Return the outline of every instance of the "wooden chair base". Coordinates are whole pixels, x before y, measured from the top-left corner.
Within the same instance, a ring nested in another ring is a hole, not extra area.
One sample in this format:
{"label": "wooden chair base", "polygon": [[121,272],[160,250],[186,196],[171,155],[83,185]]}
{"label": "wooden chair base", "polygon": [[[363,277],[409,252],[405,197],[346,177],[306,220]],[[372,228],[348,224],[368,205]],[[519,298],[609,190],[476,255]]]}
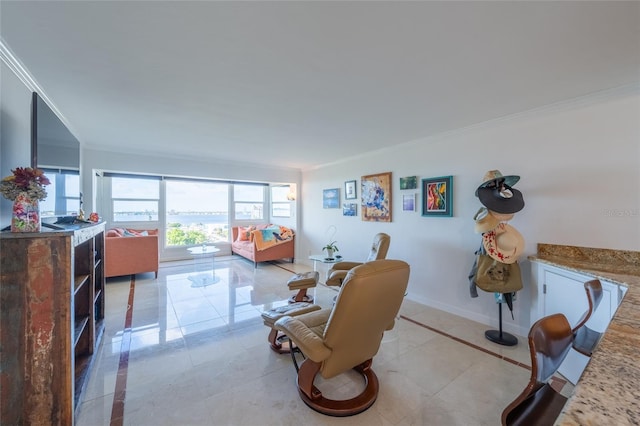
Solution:
{"label": "wooden chair base", "polygon": [[293,344],[291,340],[287,339],[287,336],[275,329],[272,329],[268,336],[268,341],[272,350],[279,354],[285,354],[291,352],[291,347]]}
{"label": "wooden chair base", "polygon": [[307,294],[307,290],[306,288],[304,289],[300,289],[296,295],[290,297],[288,301],[289,303],[302,302],[313,303],[314,299],[313,300],[313,296]]}
{"label": "wooden chair base", "polygon": [[300,396],[307,406],[320,413],[331,416],[342,417],[350,416],[358,414],[366,410],[371,407],[377,398],[379,387],[378,378],[371,368],[372,361],[371,359],[355,367],[354,370],[361,374],[365,382],[365,388],[362,393],[353,398],[345,400],[334,400],[325,398],[320,390],[313,385],[314,380],[320,369],[321,365],[307,358],[300,366],[298,374],[298,387]]}
{"label": "wooden chair base", "polygon": [[290,348],[295,346],[290,343],[285,334],[277,330],[274,325],[277,320],[285,316],[295,316],[321,309],[320,306],[307,303],[289,303],[289,304],[265,311],[261,315],[265,325],[271,329],[267,338],[267,339],[272,350],[280,354],[286,353],[290,353]]}
{"label": "wooden chair base", "polygon": [[319,274],[316,270],[304,273],[300,273],[293,276],[286,282],[290,290],[299,290],[296,294],[289,299],[289,303],[304,302],[313,303],[313,297],[307,295],[307,289],[316,287],[319,279]]}

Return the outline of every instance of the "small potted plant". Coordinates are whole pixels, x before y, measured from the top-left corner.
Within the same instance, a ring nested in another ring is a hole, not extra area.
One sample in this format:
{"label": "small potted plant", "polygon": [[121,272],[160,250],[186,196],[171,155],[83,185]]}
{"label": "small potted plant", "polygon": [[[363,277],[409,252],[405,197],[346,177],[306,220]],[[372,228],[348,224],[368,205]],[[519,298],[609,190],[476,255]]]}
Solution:
{"label": "small potted plant", "polygon": [[322,250],[327,252],[327,257],[331,260],[334,256],[334,252],[335,252],[339,251],[338,247],[335,245],[336,241],[333,241],[323,247]]}

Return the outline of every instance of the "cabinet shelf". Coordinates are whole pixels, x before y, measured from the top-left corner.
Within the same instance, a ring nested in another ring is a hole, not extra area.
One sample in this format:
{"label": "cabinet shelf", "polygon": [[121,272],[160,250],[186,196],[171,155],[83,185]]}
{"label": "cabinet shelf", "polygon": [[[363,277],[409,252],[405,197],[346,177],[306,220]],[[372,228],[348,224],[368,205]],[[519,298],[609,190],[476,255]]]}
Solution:
{"label": "cabinet shelf", "polygon": [[89,316],[85,316],[81,317],[76,317],[74,322],[75,324],[74,328],[73,341],[73,346],[76,347],[80,338],[86,327],[89,321]]}
{"label": "cabinet shelf", "polygon": [[[0,359],[0,369],[3,373],[3,386],[12,392],[0,392],[0,418],[3,424],[57,424],[72,425],[94,361],[96,350],[103,335],[104,323],[105,282],[102,259],[104,251],[104,222],[74,229],[47,231],[32,234],[0,233],[0,268],[3,272],[3,282],[21,284],[0,286],[0,298],[4,305],[0,312],[0,348],[13,356]],[[37,311],[38,315],[31,316],[26,313]],[[28,381],[28,376],[37,379]],[[24,416],[29,413],[29,422]]]}
{"label": "cabinet shelf", "polygon": [[74,294],[75,294],[80,290],[83,285],[87,283],[91,275],[85,274],[82,275],[78,275],[74,277]]}
{"label": "cabinet shelf", "polygon": [[94,302],[94,304],[100,300],[100,296],[102,295],[102,290],[100,289],[96,289],[93,304]]}

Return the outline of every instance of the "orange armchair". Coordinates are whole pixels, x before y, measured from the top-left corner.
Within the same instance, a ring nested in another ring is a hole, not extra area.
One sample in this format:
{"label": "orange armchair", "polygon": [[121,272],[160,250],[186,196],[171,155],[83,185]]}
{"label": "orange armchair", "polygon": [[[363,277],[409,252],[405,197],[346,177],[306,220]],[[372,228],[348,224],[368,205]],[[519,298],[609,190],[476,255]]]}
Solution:
{"label": "orange armchair", "polygon": [[[128,275],[146,272],[154,272],[157,279],[159,267],[159,255],[158,230],[147,230],[143,231],[135,230],[125,230],[121,229],[108,230],[105,235],[105,277]],[[133,234],[130,236],[125,236],[129,234]]]}

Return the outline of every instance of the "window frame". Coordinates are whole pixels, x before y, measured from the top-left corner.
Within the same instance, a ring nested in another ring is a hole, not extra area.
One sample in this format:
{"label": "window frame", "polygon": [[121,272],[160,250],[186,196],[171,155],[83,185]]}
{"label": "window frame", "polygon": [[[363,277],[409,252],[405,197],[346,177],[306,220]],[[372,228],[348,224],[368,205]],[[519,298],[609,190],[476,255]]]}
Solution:
{"label": "window frame", "polygon": [[229,203],[230,193],[232,190],[232,186],[230,182],[210,179],[188,178],[183,178],[163,177],[163,184],[161,194],[164,199],[164,208],[162,212],[165,238],[163,246],[166,249],[171,250],[194,246],[196,244],[187,244],[183,245],[169,244],[167,237],[170,228],[168,204],[169,192],[167,186],[173,182],[177,182],[191,184],[195,184],[199,183],[213,185],[226,186],[226,212],[227,220],[225,224],[226,226],[226,235],[224,240],[207,241],[205,244],[213,244],[228,243],[231,238],[229,234],[230,226],[230,220]]}
{"label": "window frame", "polygon": [[290,218],[292,209],[291,202],[288,197],[290,193],[290,184],[282,185],[274,185],[270,186],[270,201],[271,209],[270,216],[275,217]]}
{"label": "window frame", "polygon": [[[266,222],[267,218],[265,215],[268,195],[266,191],[267,185],[261,184],[237,182],[234,182],[233,185],[231,205],[232,205],[233,217],[233,221],[238,223],[257,222]],[[244,186],[248,187],[251,186],[262,187],[262,199],[260,200],[243,199],[239,200],[236,199],[236,186]],[[248,218],[237,218],[238,211],[242,211],[241,209],[237,209],[237,206],[251,206],[250,211],[254,210],[252,206],[256,206],[259,205],[260,217],[253,217],[253,215]]]}
{"label": "window frame", "polygon": [[[113,223],[132,223],[141,224],[139,223],[161,222],[161,209],[162,189],[160,186],[160,179],[154,176],[138,175],[106,174],[111,178],[110,190],[109,192],[110,198],[111,212],[110,221]],[[153,198],[149,197],[145,198],[135,197],[113,197],[113,178],[120,179],[142,180],[153,181],[157,181],[158,187],[158,194],[157,198]],[[129,220],[120,220],[116,219],[116,210],[115,206],[117,201],[132,202],[155,202],[157,210],[156,212],[157,220],[140,220],[131,219]]]}

